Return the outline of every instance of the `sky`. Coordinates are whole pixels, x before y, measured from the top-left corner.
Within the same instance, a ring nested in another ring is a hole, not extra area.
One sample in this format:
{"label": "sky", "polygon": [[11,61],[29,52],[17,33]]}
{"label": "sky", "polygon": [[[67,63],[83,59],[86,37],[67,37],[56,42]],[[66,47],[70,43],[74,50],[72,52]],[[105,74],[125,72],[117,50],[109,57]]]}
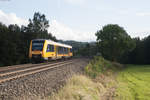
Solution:
{"label": "sky", "polygon": [[117,24],[125,29],[130,36],[133,37],[138,37],[143,38],[149,35],[150,35],[150,0],[0,0],[0,22],[1,22],[7,25],[12,24],[18,24],[19,26],[28,24],[28,19],[33,17],[34,12],[39,12],[46,15],[46,17],[49,21],[50,26],[48,30],[52,35],[56,36],[57,39],[68,40],[85,41],[89,42],[92,41],[96,41],[96,37],[95,34],[98,30],[102,29],[102,27],[108,24]]}

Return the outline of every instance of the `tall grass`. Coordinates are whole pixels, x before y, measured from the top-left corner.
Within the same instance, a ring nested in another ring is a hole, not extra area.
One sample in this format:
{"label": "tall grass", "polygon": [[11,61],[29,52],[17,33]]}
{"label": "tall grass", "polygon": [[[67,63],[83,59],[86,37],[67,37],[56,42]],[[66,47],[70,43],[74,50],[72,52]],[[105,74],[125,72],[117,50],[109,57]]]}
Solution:
{"label": "tall grass", "polygon": [[49,100],[100,100],[100,96],[103,95],[103,94],[106,90],[102,84],[100,83],[96,83],[94,82],[89,78],[85,76],[81,75],[76,75],[74,76],[70,79],[68,81],[66,85],[67,86],[65,86],[56,94],[54,94],[48,98],[46,99]]}

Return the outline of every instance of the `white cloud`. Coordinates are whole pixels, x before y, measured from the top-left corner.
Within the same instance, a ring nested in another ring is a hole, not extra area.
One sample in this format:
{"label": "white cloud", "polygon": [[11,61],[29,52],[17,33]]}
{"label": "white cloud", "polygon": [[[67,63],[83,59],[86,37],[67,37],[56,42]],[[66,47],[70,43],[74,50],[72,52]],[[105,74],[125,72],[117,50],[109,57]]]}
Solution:
{"label": "white cloud", "polygon": [[74,30],[61,23],[57,22],[56,20],[52,20],[51,24],[50,22],[49,33],[50,31],[53,35],[57,37],[57,39],[69,40],[84,41],[95,41],[96,39],[94,32],[86,32]]}
{"label": "white cloud", "polygon": [[15,13],[4,13],[1,9],[0,11],[0,22],[2,22],[2,23],[7,25],[12,24],[16,24],[20,26],[23,25],[27,25],[28,24],[28,20],[23,19],[19,17],[17,17]]}
{"label": "white cloud", "polygon": [[124,15],[130,14],[129,13],[129,11],[127,10],[121,10],[120,9],[119,14]]}
{"label": "white cloud", "polygon": [[140,13],[136,13],[137,16],[150,16],[150,12],[142,12]]}
{"label": "white cloud", "polygon": [[142,39],[150,35],[150,31],[147,31],[143,32],[135,32],[137,33],[134,32],[130,33],[131,37],[134,37],[132,38],[136,37],[140,37],[140,39]]}
{"label": "white cloud", "polygon": [[[69,40],[84,41],[95,41],[96,39],[94,32],[86,32],[74,30],[61,23],[57,22],[56,20],[52,20],[50,24],[49,31],[50,32],[55,36],[56,36],[57,39]],[[15,24],[19,25],[19,26],[23,25],[27,25],[28,24],[28,20],[21,18],[15,15],[17,14],[13,13],[4,13],[1,9],[0,12],[0,22],[1,22],[6,25]]]}
{"label": "white cloud", "polygon": [[85,0],[63,0],[66,1],[67,3],[76,4],[81,4],[85,3]]}

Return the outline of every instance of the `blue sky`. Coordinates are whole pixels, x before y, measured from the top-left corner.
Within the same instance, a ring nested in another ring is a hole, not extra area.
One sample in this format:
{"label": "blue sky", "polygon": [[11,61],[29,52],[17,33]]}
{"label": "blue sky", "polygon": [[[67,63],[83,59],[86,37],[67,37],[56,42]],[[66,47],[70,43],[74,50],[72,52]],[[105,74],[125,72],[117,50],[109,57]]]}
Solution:
{"label": "blue sky", "polygon": [[110,24],[118,24],[123,27],[128,33],[130,35],[133,37],[137,37],[138,36],[142,38],[148,35],[150,35],[150,5],[149,7],[150,1],[148,0],[0,0],[0,21],[7,25],[10,24],[16,23],[20,25],[22,24],[26,25],[28,19],[33,17],[34,12],[38,11],[46,15],[46,16],[50,23],[50,26],[49,31],[59,39],[69,40],[88,41],[94,41],[96,40],[95,33],[97,30],[101,29],[103,25]]}

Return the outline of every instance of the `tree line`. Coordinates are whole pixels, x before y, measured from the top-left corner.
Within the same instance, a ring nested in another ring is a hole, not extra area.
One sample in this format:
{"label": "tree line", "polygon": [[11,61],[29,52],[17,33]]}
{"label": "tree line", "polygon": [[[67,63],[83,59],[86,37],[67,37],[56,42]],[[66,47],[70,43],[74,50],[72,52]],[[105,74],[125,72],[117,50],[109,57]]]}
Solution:
{"label": "tree line", "polygon": [[150,53],[149,55],[150,47],[150,36],[143,38],[145,39],[140,39],[139,37],[135,38],[131,38],[127,33],[124,28],[119,26],[120,25],[114,24],[110,24],[106,25],[100,30],[96,32],[98,48],[99,48],[98,50],[102,55],[105,59],[107,59],[111,61],[116,61],[121,63],[130,64],[150,64]]}
{"label": "tree line", "polygon": [[149,36],[145,37],[145,38],[141,40],[138,38],[133,38],[134,42],[135,40],[136,47],[132,50],[134,51],[129,52],[129,55],[128,53],[126,60],[127,58],[126,62],[128,63],[135,64],[150,64],[150,52],[149,54],[150,50],[150,36]]}
{"label": "tree line", "polygon": [[29,53],[29,49],[30,41],[33,39],[43,38],[44,39],[50,39],[56,41],[57,41],[56,37],[55,37],[50,33],[48,33],[49,22],[46,18],[45,15],[38,12],[37,12],[35,13],[34,14],[33,19],[29,19],[29,24],[26,26],[22,26],[20,27],[16,24],[12,24],[7,26],[1,23],[0,24],[0,66],[6,66],[10,65],[19,64],[28,63],[29,61],[28,57]]}

